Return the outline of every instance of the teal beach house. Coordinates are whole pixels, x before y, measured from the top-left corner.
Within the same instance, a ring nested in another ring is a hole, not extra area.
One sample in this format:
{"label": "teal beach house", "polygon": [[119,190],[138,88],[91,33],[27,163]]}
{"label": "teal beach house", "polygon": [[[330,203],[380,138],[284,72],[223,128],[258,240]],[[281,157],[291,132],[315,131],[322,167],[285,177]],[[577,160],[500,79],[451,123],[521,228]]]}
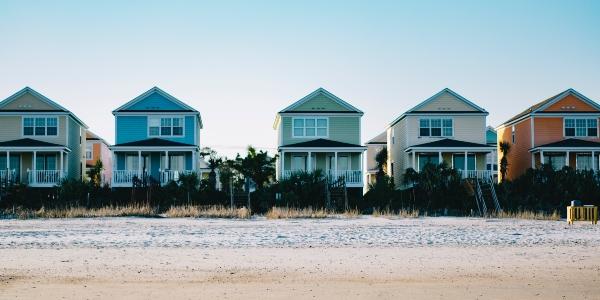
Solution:
{"label": "teal beach house", "polygon": [[115,118],[115,145],[110,147],[113,155],[113,166],[112,187],[131,187],[135,178],[152,182],[159,182],[164,185],[170,181],[175,181],[183,174],[196,173],[198,169],[200,142],[200,131],[203,127],[200,113],[191,107],[157,87],[156,86],[113,111]]}
{"label": "teal beach house", "polygon": [[277,180],[286,179],[295,172],[320,170],[331,181],[343,179],[347,188],[358,189],[362,192],[363,184],[363,153],[366,149],[361,143],[361,120],[363,112],[324,89],[320,88],[277,113],[273,128],[277,131],[278,145]]}

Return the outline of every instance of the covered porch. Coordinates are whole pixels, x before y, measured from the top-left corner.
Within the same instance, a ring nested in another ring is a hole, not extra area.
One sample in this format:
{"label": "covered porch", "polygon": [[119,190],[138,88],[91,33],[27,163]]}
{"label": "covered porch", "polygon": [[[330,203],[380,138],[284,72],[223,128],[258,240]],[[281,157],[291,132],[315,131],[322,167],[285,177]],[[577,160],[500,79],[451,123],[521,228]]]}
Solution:
{"label": "covered porch", "polygon": [[341,143],[335,145],[341,147],[327,147],[309,144],[308,145],[280,147],[279,152],[279,158],[277,166],[277,180],[289,178],[292,174],[304,171],[311,172],[318,170],[322,171],[324,176],[331,182],[343,179],[347,187],[363,187],[363,153],[367,148],[360,146]]}
{"label": "covered porch", "polygon": [[598,171],[599,167],[600,143],[586,140],[574,139],[567,139],[561,141],[543,145],[530,149],[532,165],[531,168],[540,168],[542,164],[550,165],[555,170],[559,170],[566,166],[578,170],[587,170]]}
{"label": "covered porch", "polygon": [[182,144],[185,146],[146,146],[124,145],[115,145],[110,148],[113,155],[113,171],[111,183],[112,187],[132,187],[135,180],[140,180],[147,183],[157,183],[164,185],[170,182],[179,180],[180,176],[198,172],[198,161],[199,150],[197,146]]}
{"label": "covered porch", "polygon": [[437,165],[443,163],[460,172],[463,178],[469,178],[490,179],[496,176],[497,171],[488,169],[487,164],[487,157],[496,151],[495,147],[486,145],[447,139],[437,141],[408,147],[405,151],[408,155],[408,166],[419,172],[428,164]]}
{"label": "covered porch", "polygon": [[0,143],[0,181],[4,185],[18,183],[26,184],[32,187],[53,187],[59,184],[63,179],[67,177],[68,161],[67,156],[71,150],[64,146],[30,139],[22,139]]}

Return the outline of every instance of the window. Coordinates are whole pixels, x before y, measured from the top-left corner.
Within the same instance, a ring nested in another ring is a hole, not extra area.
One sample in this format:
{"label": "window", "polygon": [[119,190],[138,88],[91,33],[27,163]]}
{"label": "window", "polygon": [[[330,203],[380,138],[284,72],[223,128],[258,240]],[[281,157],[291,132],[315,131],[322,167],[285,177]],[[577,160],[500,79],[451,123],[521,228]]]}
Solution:
{"label": "window", "polygon": [[328,137],[328,118],[293,118],[293,137]]}
{"label": "window", "polygon": [[23,119],[23,136],[58,136],[58,121],[57,117],[27,117]]}
{"label": "window", "polygon": [[555,155],[550,154],[548,155],[544,155],[544,164],[548,164],[555,170],[561,170],[565,165],[565,157],[564,155],[560,155],[554,154]]}
{"label": "window", "polygon": [[91,145],[86,145],[86,150],[85,157],[86,155],[86,160],[92,160],[93,158],[92,145],[90,144]]}
{"label": "window", "polygon": [[419,124],[420,129],[419,130],[419,135],[422,137],[432,136],[433,137],[448,137],[453,135],[453,120],[451,119],[435,118],[437,119],[420,119]]}
{"label": "window", "polygon": [[148,123],[149,121],[149,131],[148,129],[149,136],[183,136],[183,127],[184,121],[182,117],[150,117]]}
{"label": "window", "polygon": [[[457,170],[463,170],[464,168],[465,158],[464,154],[454,154],[453,157],[453,168]],[[467,157],[467,170],[475,170],[476,168],[476,158],[474,154],[468,154]]]}
{"label": "window", "polygon": [[419,171],[424,169],[426,165],[430,164],[433,165],[437,166],[439,163],[439,155],[437,154],[418,154],[418,158],[419,164],[418,162],[419,167]]}
{"label": "window", "polygon": [[593,158],[591,155],[581,154],[577,154],[576,159],[576,169],[579,170],[592,170],[593,168]]}
{"label": "window", "polygon": [[597,119],[573,118],[564,118],[564,132],[565,136],[570,137],[596,137],[598,134],[597,123]]}
{"label": "window", "polygon": [[516,141],[515,130],[515,126],[512,126],[511,131],[511,136],[512,142],[514,145]]}

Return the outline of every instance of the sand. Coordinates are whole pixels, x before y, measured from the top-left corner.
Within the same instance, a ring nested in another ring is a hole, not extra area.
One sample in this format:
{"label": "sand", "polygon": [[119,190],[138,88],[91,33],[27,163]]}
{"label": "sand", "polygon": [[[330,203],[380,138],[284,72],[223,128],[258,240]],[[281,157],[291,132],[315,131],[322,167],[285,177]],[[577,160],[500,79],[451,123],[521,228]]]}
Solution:
{"label": "sand", "polygon": [[0,299],[99,299],[112,298],[147,299],[152,298],[191,299],[445,299],[600,299],[600,227],[581,223],[569,227],[564,222],[544,221],[490,220],[458,218],[423,218],[415,220],[391,220],[367,217],[356,220],[249,220],[145,219],[127,218],[17,221],[0,219]]}

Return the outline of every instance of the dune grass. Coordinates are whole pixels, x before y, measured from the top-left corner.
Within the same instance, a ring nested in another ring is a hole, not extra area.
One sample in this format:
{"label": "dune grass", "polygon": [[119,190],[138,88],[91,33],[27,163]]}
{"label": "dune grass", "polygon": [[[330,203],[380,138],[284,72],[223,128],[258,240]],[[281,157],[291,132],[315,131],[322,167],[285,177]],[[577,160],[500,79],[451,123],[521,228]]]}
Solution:
{"label": "dune grass", "polygon": [[374,209],[372,215],[374,217],[378,217],[391,219],[400,218],[418,218],[420,213],[419,210],[412,210],[402,209],[398,211],[394,211],[387,209],[384,210]]}
{"label": "dune grass", "polygon": [[158,212],[156,208],[145,205],[129,205],[125,206],[110,206],[99,208],[69,207],[71,208],[59,208],[47,209],[43,207],[38,210],[34,210],[17,208],[13,210],[8,210],[1,213],[5,217],[10,217],[20,219],[51,218],[85,218],[108,217],[159,217]]}
{"label": "dune grass", "polygon": [[360,216],[360,211],[356,209],[350,209],[341,213],[321,208],[322,209],[304,208],[282,207],[272,207],[265,215],[267,219],[296,219],[303,218],[312,219],[335,218],[356,218]]}
{"label": "dune grass", "polygon": [[556,210],[551,213],[540,211],[540,212],[523,210],[524,211],[509,212],[511,211],[504,211],[497,213],[493,213],[488,216],[490,218],[498,218],[502,219],[509,218],[517,219],[536,220],[544,220],[559,221],[561,218],[560,213]]}
{"label": "dune grass", "polygon": [[241,208],[229,208],[222,206],[174,206],[165,212],[164,216],[171,218],[183,218],[187,217],[204,218],[230,218],[247,219],[251,217],[251,211],[245,207]]}

